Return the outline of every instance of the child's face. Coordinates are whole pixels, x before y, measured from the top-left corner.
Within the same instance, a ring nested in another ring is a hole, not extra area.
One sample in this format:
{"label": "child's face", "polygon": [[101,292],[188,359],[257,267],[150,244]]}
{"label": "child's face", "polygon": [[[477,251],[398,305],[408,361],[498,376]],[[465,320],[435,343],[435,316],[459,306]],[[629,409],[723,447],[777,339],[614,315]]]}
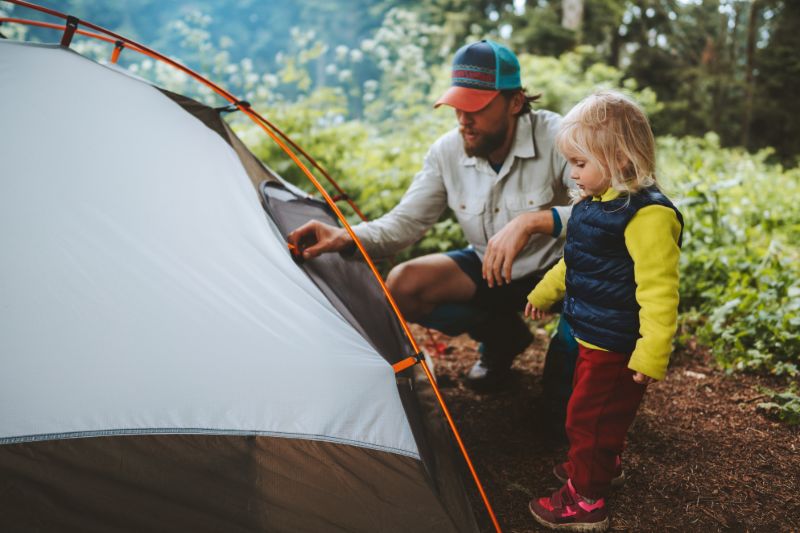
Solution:
{"label": "child's face", "polygon": [[598,164],[581,155],[573,154],[568,157],[571,167],[571,178],[575,180],[583,196],[600,196],[610,187],[610,177],[606,177],[606,175]]}

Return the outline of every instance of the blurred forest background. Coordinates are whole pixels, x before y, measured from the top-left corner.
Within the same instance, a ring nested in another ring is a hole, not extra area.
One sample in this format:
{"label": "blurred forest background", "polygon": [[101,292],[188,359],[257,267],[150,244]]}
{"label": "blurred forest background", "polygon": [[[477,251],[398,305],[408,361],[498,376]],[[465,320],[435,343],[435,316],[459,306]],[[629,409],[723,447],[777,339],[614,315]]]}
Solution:
{"label": "blurred forest background", "polygon": [[[723,370],[771,373],[783,383],[758,408],[790,423],[800,423],[800,167],[800,2],[793,0],[428,0],[309,0],[281,1],[245,0],[48,0],[39,4],[91,21],[173,57],[246,100],[317,159],[372,219],[394,206],[420,166],[426,150],[437,137],[456,125],[451,109],[432,110],[431,103],[448,86],[451,54],[464,43],[486,37],[507,43],[520,57],[524,85],[543,96],[538,106],[563,113],[595,88],[620,87],[632,93],[648,111],[659,143],[659,179],[686,216],[682,269],[681,327],[676,342],[685,349],[710,352]],[[164,87],[216,106],[225,103],[179,72],[128,51],[123,53],[119,65]],[[286,178],[309,190],[304,177],[261,131],[235,114],[228,116],[238,133],[262,160]],[[459,228],[447,217],[403,257],[448,249],[463,242]],[[60,33],[5,23],[0,30],[7,38],[58,42]],[[77,37],[72,47],[105,63],[111,55],[110,45]],[[56,20],[0,1],[0,16]]]}

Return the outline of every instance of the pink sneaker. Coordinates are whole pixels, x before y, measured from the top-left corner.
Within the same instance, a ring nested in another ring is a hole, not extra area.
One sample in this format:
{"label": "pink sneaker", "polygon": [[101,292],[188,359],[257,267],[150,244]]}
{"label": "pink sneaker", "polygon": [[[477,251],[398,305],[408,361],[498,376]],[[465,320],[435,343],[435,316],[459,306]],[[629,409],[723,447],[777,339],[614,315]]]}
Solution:
{"label": "pink sneaker", "polygon": [[[621,460],[619,456],[617,456],[615,464],[615,477],[611,479],[610,484],[612,489],[617,489],[623,486],[626,480],[624,472],[621,465]],[[567,462],[554,465],[552,472],[555,477],[561,482],[565,484],[567,483],[569,477],[566,468]]]}
{"label": "pink sneaker", "polygon": [[529,505],[529,509],[535,520],[548,529],[583,532],[605,532],[609,526],[609,520],[604,498],[599,499],[590,504],[577,493],[569,480],[564,486],[550,496],[532,500]]}

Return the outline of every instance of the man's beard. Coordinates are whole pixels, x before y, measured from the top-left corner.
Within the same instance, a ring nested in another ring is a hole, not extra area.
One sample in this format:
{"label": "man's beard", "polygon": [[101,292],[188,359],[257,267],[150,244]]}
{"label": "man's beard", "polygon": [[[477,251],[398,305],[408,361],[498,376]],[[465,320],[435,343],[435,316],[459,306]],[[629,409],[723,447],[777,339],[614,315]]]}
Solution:
{"label": "man's beard", "polygon": [[480,135],[474,145],[468,147],[464,134],[464,128],[461,128],[462,139],[464,140],[464,148],[465,152],[468,157],[476,157],[488,160],[490,154],[498,149],[504,144],[508,127],[507,121],[494,131],[485,133]]}

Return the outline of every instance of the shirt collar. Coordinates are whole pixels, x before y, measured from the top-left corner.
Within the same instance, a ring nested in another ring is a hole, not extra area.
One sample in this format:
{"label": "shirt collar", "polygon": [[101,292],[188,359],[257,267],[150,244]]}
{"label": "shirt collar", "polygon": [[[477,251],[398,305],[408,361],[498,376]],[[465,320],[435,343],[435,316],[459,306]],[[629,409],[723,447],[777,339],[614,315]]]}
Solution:
{"label": "shirt collar", "polygon": [[536,156],[536,152],[533,132],[532,113],[528,113],[518,118],[514,142],[511,149],[510,155],[521,158],[531,158]]}
{"label": "shirt collar", "polygon": [[613,200],[619,197],[621,193],[617,190],[610,186],[606,191],[599,196],[593,196],[592,201],[598,201],[605,202]]}

